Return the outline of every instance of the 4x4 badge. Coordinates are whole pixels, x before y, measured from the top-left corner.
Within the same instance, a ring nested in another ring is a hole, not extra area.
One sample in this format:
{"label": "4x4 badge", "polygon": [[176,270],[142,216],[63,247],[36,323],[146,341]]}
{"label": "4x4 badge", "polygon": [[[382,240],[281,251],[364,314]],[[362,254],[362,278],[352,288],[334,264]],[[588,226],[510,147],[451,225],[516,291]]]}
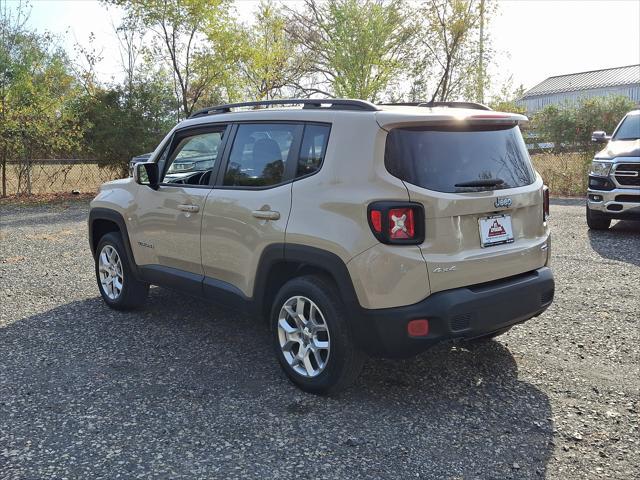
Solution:
{"label": "4x4 badge", "polygon": [[511,198],[507,197],[502,197],[504,198],[497,198],[494,203],[495,207],[498,208],[507,208],[511,206],[512,202]]}

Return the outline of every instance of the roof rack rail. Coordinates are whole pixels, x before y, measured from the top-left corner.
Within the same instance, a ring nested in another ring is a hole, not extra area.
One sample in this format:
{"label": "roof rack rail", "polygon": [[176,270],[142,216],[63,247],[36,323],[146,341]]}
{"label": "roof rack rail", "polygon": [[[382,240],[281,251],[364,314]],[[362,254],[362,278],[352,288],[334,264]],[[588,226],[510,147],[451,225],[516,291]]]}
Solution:
{"label": "roof rack rail", "polygon": [[491,108],[485,105],[478,103],[474,102],[454,101],[432,101],[430,102],[420,103],[416,106],[425,107],[438,107],[461,108],[483,110],[492,110]]}
{"label": "roof rack rail", "polygon": [[[269,106],[274,105],[303,105],[304,109],[322,108],[326,109],[345,110],[374,111],[380,110],[377,106],[367,101],[351,99],[332,99],[328,98],[322,99],[314,99],[307,98],[303,99],[293,99],[271,100],[244,102],[219,105],[202,109],[191,114],[189,118],[207,115],[226,113],[230,113],[232,108]],[[329,105],[324,108],[323,105]]]}
{"label": "roof rack rail", "polygon": [[427,102],[390,102],[388,103],[380,103],[377,105],[382,106],[418,106],[422,105]]}

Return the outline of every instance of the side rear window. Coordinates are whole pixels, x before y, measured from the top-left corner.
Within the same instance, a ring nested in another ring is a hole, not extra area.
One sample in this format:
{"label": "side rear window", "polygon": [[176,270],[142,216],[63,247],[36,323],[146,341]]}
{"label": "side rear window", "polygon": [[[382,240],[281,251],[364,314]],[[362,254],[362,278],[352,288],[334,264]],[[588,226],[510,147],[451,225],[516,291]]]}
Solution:
{"label": "side rear window", "polygon": [[391,174],[409,183],[428,189],[441,192],[455,193],[512,188],[528,185],[534,182],[535,174],[522,136],[517,126],[445,127],[432,127],[402,128],[391,130],[387,137],[385,155],[385,166]]}
{"label": "side rear window", "polygon": [[324,158],[328,141],[330,127],[325,125],[306,125],[304,131],[296,173],[296,177],[301,177],[316,172],[320,167]]}
{"label": "side rear window", "polygon": [[235,137],[223,181],[224,186],[264,187],[278,184],[283,182],[285,178],[285,167],[290,154],[291,147],[299,127],[293,124],[240,124]]}

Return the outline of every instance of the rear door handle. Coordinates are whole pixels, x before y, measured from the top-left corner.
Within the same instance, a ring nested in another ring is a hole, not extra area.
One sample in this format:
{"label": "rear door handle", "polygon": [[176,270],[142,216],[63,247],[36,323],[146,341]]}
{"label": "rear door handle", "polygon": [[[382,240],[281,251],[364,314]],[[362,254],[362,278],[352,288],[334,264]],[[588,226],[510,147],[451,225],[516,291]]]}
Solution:
{"label": "rear door handle", "polygon": [[252,210],[252,215],[256,218],[268,220],[276,220],[280,219],[280,213],[276,211],[266,210],[254,210],[253,212]]}
{"label": "rear door handle", "polygon": [[199,206],[197,205],[183,204],[177,205],[179,210],[186,212],[194,213],[199,211]]}

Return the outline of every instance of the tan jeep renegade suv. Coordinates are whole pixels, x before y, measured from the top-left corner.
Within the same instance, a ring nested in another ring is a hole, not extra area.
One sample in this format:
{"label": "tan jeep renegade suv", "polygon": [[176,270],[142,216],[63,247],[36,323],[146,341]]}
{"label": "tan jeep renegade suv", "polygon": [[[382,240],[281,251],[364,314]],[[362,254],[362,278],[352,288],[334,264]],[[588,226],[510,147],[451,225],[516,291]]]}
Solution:
{"label": "tan jeep renegade suv", "polygon": [[465,103],[402,105],[376,105],[360,100],[314,100],[306,99],[223,105],[203,110],[177,125],[155,150],[148,162],[135,165],[133,178],[106,183],[91,204],[89,234],[99,289],[107,305],[121,310],[143,304],[150,284],[179,289],[192,295],[249,310],[268,320],[277,357],[288,377],[305,391],[325,393],[345,387],[357,377],[366,355],[410,356],[442,341],[490,338],[543,312],[552,302],[555,284],[549,265],[548,191],[533,168],[518,126],[527,117],[493,111],[481,105]]}

